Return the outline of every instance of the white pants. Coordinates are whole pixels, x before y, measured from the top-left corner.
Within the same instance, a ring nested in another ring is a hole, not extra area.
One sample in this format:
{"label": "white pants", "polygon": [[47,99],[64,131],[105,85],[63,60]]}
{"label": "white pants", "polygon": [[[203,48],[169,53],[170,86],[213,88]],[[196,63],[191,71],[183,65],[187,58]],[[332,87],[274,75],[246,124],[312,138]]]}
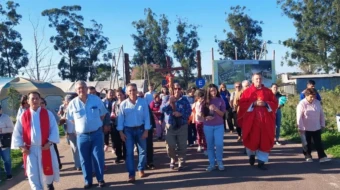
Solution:
{"label": "white pants", "polygon": [[261,150],[253,151],[249,150],[251,149],[246,148],[246,151],[248,156],[255,155],[256,155],[258,160],[265,162],[268,162],[269,158],[269,153],[260,151]]}
{"label": "white pants", "polygon": [[32,190],[42,190],[49,184],[53,183],[53,181],[58,182],[59,182],[59,166],[57,156],[53,146],[50,147],[51,155],[52,159],[53,175],[49,176],[45,176],[43,172],[42,163],[42,161],[41,146],[31,146],[29,155],[27,156],[26,171],[30,185],[30,186]]}

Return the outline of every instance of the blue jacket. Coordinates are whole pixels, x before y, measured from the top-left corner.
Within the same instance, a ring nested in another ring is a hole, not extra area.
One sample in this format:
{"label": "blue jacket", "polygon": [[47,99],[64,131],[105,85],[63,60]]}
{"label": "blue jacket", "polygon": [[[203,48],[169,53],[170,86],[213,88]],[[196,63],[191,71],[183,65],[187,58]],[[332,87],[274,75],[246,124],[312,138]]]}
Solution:
{"label": "blue jacket", "polygon": [[226,110],[230,109],[231,107],[229,103],[229,101],[227,97],[230,97],[230,95],[229,91],[224,91],[220,92],[220,94],[224,101],[226,105]]}

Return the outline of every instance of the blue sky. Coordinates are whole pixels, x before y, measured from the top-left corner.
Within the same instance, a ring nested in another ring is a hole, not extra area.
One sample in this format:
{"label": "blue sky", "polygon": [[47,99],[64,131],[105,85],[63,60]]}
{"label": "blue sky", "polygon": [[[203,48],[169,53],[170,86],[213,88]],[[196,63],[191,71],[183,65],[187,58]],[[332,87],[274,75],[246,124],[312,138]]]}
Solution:
{"label": "blue sky", "polygon": [[[201,26],[198,30],[200,41],[199,49],[202,53],[202,74],[212,74],[211,59],[211,48],[214,48],[215,60],[221,57],[217,52],[217,45],[215,42],[215,36],[219,39],[225,39],[224,29],[230,30],[226,21],[226,12],[230,12],[230,7],[238,5],[246,6],[249,11],[246,12],[254,19],[263,21],[263,40],[270,40],[275,43],[282,41],[295,35],[295,29],[291,20],[282,15],[282,11],[277,5],[275,0],[166,0],[95,0],[17,0],[21,7],[17,10],[23,17],[20,26],[15,28],[22,34],[24,48],[30,53],[33,51],[33,30],[29,20],[29,16],[35,23],[39,18],[40,26],[46,25],[45,34],[47,40],[51,35],[55,34],[54,28],[47,28],[48,21],[47,18],[41,16],[41,12],[46,9],[55,8],[59,8],[65,5],[81,5],[82,9],[80,13],[84,18],[86,23],[93,19],[102,24],[105,37],[106,35],[111,40],[108,49],[124,46],[124,52],[132,56],[134,52],[133,41],[130,34],[136,32],[131,23],[134,21],[145,18],[144,13],[144,8],[151,8],[155,14],[166,14],[170,22],[170,31],[169,35],[171,39],[169,46],[173,43],[176,38],[175,29],[176,25],[175,21],[177,16],[183,18],[187,18],[189,23],[195,24]],[[268,52],[267,59],[272,59],[272,50],[276,50],[276,72],[280,73],[294,71],[298,69],[285,66],[281,67],[281,58],[288,49],[281,45],[275,44],[267,45]],[[59,63],[58,53],[54,52],[54,64]],[[52,44],[46,41],[47,45],[52,46]],[[57,76],[53,79],[58,80]],[[180,64],[176,63],[177,67]]]}

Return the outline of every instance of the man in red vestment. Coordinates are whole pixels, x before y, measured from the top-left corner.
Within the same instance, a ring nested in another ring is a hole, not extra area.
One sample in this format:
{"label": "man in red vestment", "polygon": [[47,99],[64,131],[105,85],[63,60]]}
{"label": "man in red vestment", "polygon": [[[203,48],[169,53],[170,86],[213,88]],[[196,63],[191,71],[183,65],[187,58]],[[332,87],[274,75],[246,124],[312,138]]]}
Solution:
{"label": "man in red vestment", "polygon": [[255,161],[255,155],[257,155],[258,161],[258,167],[262,170],[267,170],[264,164],[269,161],[268,160],[269,153],[272,148],[274,144],[275,128],[275,123],[276,111],[278,107],[278,102],[271,90],[265,87],[262,83],[262,77],[260,73],[255,73],[252,78],[253,84],[247,89],[243,93],[239,101],[238,123],[242,130],[243,143],[247,150],[247,154],[249,157],[249,161],[250,165],[254,165]]}

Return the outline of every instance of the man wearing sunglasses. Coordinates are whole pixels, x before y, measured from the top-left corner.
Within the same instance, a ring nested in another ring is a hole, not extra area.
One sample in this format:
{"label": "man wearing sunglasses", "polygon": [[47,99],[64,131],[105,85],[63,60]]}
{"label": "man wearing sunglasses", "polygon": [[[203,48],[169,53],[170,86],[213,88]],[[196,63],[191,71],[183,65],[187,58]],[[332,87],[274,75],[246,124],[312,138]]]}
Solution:
{"label": "man wearing sunglasses", "polygon": [[[173,95],[163,97],[163,101],[162,105],[160,109],[163,114],[164,112],[165,118],[164,118],[166,125],[166,147],[168,155],[171,159],[170,164],[170,169],[174,169],[177,155],[178,155],[178,170],[183,170],[186,155],[188,134],[188,119],[191,114],[191,107],[189,101],[182,94],[181,88],[179,84],[175,82],[173,90]],[[178,148],[176,152],[176,147]]]}

